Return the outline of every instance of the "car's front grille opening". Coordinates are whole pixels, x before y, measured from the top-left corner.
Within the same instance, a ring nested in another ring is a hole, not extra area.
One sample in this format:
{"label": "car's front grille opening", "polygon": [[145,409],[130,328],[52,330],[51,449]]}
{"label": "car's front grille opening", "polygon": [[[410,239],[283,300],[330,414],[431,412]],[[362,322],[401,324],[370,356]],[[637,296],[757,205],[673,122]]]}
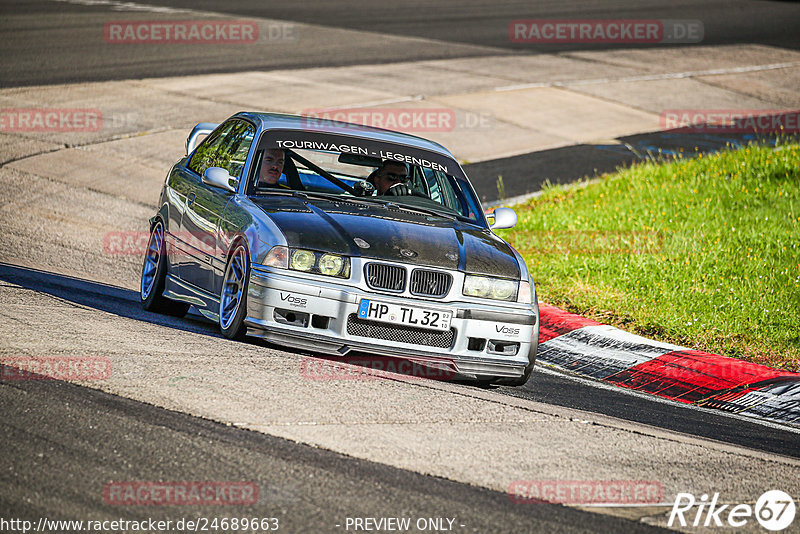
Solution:
{"label": "car's front grille opening", "polygon": [[514,342],[494,340],[489,340],[488,345],[487,352],[493,354],[512,355],[516,355],[519,349],[520,344],[518,342]]}
{"label": "car's front grille opening", "polygon": [[486,344],[486,339],[480,338],[470,337],[468,340],[468,350],[473,351],[483,351]]}
{"label": "car's front grille opening", "polygon": [[381,290],[396,292],[404,292],[406,281],[406,269],[400,266],[375,263],[368,263],[365,267],[365,277],[367,285],[371,288]]}
{"label": "car's front grille opening", "polygon": [[347,329],[348,335],[391,341],[442,348],[451,349],[455,335],[455,330],[439,331],[414,328],[401,325],[384,324],[376,322],[359,319],[355,313],[348,316]]}
{"label": "car's front grille opening", "polygon": [[282,309],[276,308],[274,311],[274,320],[279,323],[296,326],[307,327],[309,322],[309,314],[304,312],[299,312],[292,310]]}
{"label": "car's front grille opening", "polygon": [[312,327],[319,329],[328,329],[329,323],[331,318],[326,316],[318,315],[312,315],[311,322]]}
{"label": "car's front grille opening", "polygon": [[444,297],[448,292],[452,283],[452,277],[449,273],[438,271],[420,269],[416,269],[411,273],[410,286],[410,292],[415,295],[431,297]]}

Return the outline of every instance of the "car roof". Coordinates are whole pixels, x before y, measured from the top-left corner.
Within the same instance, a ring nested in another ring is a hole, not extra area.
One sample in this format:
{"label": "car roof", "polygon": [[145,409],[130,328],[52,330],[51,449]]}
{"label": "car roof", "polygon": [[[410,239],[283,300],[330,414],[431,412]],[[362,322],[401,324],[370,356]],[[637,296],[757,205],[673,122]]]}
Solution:
{"label": "car roof", "polygon": [[276,113],[250,112],[240,112],[234,116],[249,119],[262,129],[277,129],[303,131],[312,131],[316,133],[328,133],[336,135],[347,135],[383,141],[410,146],[438,153],[446,156],[455,159],[450,151],[438,143],[419,137],[399,132],[374,127],[318,118]]}

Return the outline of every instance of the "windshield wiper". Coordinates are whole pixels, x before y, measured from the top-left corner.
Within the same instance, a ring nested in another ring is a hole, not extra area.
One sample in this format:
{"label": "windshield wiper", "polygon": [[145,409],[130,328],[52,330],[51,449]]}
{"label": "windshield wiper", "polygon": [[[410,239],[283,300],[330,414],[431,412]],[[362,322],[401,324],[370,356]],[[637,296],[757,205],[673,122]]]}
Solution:
{"label": "windshield wiper", "polygon": [[338,202],[345,202],[363,205],[375,205],[390,209],[406,211],[424,215],[431,215],[448,219],[449,220],[457,220],[457,216],[440,212],[433,209],[423,208],[396,203],[395,201],[368,197],[354,197],[344,196],[333,193],[324,193],[304,191],[295,196],[309,196],[316,197]]}
{"label": "windshield wiper", "polygon": [[309,191],[301,191],[273,190],[266,194],[272,194],[276,193],[285,196],[291,196],[305,200],[309,198],[314,198],[328,200],[334,202],[353,203],[351,204],[378,206],[387,209],[392,209],[400,211],[405,211],[425,215],[430,215],[443,218],[450,220],[470,220],[459,216],[442,212],[431,208],[425,208],[400,204],[395,201],[370,197],[355,197],[345,196],[335,193],[328,193]]}
{"label": "windshield wiper", "polygon": [[354,197],[346,196],[336,193],[329,193],[309,191],[295,191],[293,196],[304,198],[315,198],[327,200],[334,202],[339,202],[366,205],[377,205],[382,207],[386,207],[384,203],[373,201],[363,197]]}
{"label": "windshield wiper", "polygon": [[444,218],[450,220],[457,220],[457,216],[439,211],[432,208],[426,208],[404,204],[400,204],[394,201],[379,199],[373,199],[372,202],[380,203],[389,208],[406,211],[426,215],[431,215]]}

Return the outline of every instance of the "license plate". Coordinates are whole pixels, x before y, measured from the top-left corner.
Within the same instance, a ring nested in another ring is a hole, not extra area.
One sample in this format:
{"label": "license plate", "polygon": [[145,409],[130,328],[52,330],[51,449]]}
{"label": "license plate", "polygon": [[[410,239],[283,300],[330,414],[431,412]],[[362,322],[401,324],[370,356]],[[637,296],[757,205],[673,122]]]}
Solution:
{"label": "license plate", "polygon": [[413,327],[444,331],[449,330],[452,316],[452,312],[448,311],[419,308],[414,306],[400,305],[375,301],[367,299],[362,299],[359,306],[358,317],[362,319],[397,324],[401,324]]}

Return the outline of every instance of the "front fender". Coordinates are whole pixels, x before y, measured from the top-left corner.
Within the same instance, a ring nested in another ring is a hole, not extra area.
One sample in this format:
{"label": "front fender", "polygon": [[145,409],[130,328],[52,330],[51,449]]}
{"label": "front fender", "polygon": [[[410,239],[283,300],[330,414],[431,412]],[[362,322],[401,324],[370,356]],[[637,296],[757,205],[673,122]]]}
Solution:
{"label": "front fender", "polygon": [[165,230],[170,232],[170,228],[166,228],[167,222],[169,219],[169,210],[168,206],[166,202],[162,202],[162,203],[156,214],[148,219],[149,227],[151,230],[157,221],[160,220],[165,224]]}
{"label": "front fender", "polygon": [[216,254],[214,269],[215,275],[214,290],[217,294],[221,288],[221,281],[231,249],[238,240],[244,240],[248,250],[251,264],[258,264],[263,262],[264,258],[272,247],[278,245],[286,245],[286,240],[284,235],[268,217],[244,195],[232,195],[226,205],[218,228]]}

